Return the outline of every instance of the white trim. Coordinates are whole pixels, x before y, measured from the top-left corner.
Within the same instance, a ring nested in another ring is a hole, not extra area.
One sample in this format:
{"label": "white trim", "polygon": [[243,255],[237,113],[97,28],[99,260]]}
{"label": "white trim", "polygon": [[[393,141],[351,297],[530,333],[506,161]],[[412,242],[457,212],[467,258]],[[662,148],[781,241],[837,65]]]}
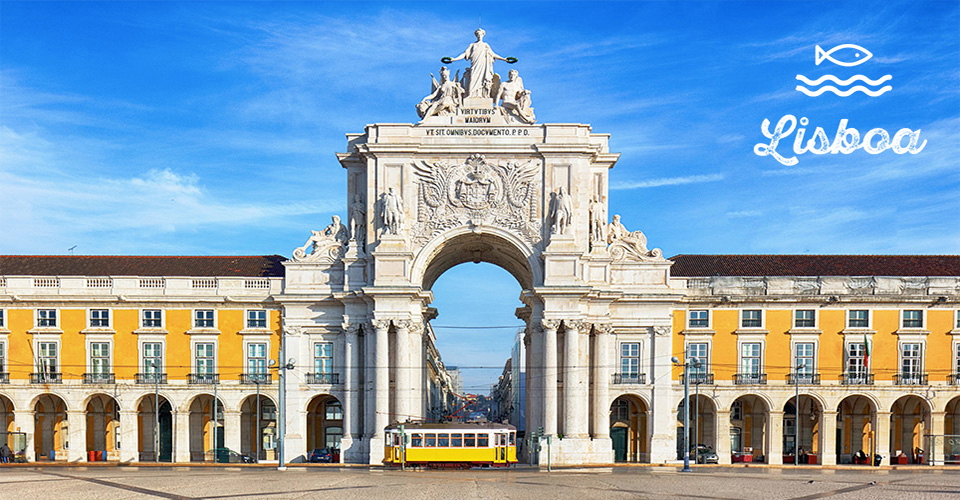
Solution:
{"label": "white trim", "polygon": [[789,373],[797,374],[797,344],[803,343],[806,344],[813,344],[813,366],[811,372],[814,376],[818,373],[819,363],[819,338],[815,336],[806,337],[800,336],[791,337],[790,350],[791,355]]}
{"label": "white trim", "polygon": [[216,336],[197,335],[197,336],[191,338],[190,347],[190,355],[191,361],[188,372],[190,374],[196,374],[196,345],[202,343],[213,343],[213,357],[214,367],[213,375],[220,375],[219,366],[219,343]]}
{"label": "white trim", "polygon": [[743,357],[742,346],[745,344],[760,344],[759,363],[760,364],[758,374],[762,375],[766,373],[765,368],[765,341],[763,337],[741,336],[737,340],[737,374],[744,375],[743,366]]}
{"label": "white trim", "polygon": [[31,362],[34,373],[39,373],[40,368],[39,364],[40,356],[40,352],[39,343],[55,343],[57,346],[56,360],[57,366],[57,373],[63,374],[62,357],[62,343],[60,335],[51,335],[39,334],[34,336],[33,341],[33,359]]}
{"label": "white trim", "polygon": [[[190,327],[186,333],[192,335],[216,335],[220,333],[218,326],[219,322],[218,308],[199,307],[201,308],[191,308],[190,317]],[[213,311],[212,320],[213,324],[212,327],[201,327],[196,324],[197,320],[196,315],[198,311]]]}
{"label": "white trim", "polygon": [[[766,330],[766,323],[765,325],[766,317],[765,310],[761,308],[744,308],[742,309],[738,309],[738,330],[750,331],[753,330]],[[758,311],[760,314],[760,326],[744,326],[743,322],[744,320],[744,311]]]}
{"label": "white trim", "polygon": [[0,334],[4,334],[11,333],[7,326],[9,321],[9,317],[7,313],[7,308],[0,307]]}
{"label": "white trim", "polygon": [[86,355],[85,360],[85,373],[92,373],[92,343],[107,343],[109,351],[109,373],[115,373],[115,353],[113,340],[112,336],[96,335],[88,335],[85,340]]}
{"label": "white trim", "polygon": [[[692,330],[710,330],[712,327],[712,315],[710,309],[688,309],[686,316],[686,328]],[[695,311],[699,312],[701,311],[706,313],[707,319],[707,326],[691,326],[692,314]]]}
{"label": "white trim", "polygon": [[915,336],[905,337],[901,336],[898,340],[897,349],[897,359],[896,374],[902,376],[903,348],[904,344],[920,344],[920,361],[919,374],[922,375],[925,373],[927,348],[925,338],[921,336],[913,337]]}
{"label": "white trim", "polygon": [[[164,331],[165,334],[166,310],[163,308],[140,308],[138,311],[138,324],[139,326],[138,331],[151,332],[157,332]],[[144,326],[144,312],[149,310],[150,311],[160,311],[160,327],[152,326]]]}
{"label": "white trim", "polygon": [[707,353],[706,355],[707,361],[704,373],[708,375],[713,373],[712,367],[713,367],[712,359],[713,351],[712,338],[708,337],[700,337],[702,338],[690,339],[686,339],[684,344],[683,359],[685,363],[689,352],[689,344],[707,344]]}
{"label": "white trim", "polygon": [[[61,317],[59,308],[53,308],[39,307],[34,309],[34,328],[39,329],[59,329],[60,327],[62,318]],[[50,311],[54,311],[54,325],[40,325],[40,311]]]}
{"label": "white trim", "polygon": [[[793,308],[791,311],[791,331],[810,331],[819,329],[819,311],[815,308]],[[813,311],[813,326],[797,326],[797,311]]]}
{"label": "white trim", "polygon": [[[873,313],[873,309],[849,308],[850,309],[845,309],[844,330],[871,330],[874,322]],[[850,313],[853,311],[867,311],[867,326],[850,326]]]}
{"label": "white trim", "polygon": [[9,345],[6,336],[0,338],[0,349],[2,349],[3,356],[0,359],[0,373],[9,373],[9,359],[10,355],[9,350]]}
{"label": "white trim", "polygon": [[[242,335],[270,335],[274,333],[270,328],[270,309],[262,308],[246,308],[243,310],[242,327],[238,333]],[[250,327],[248,324],[248,314],[252,311],[263,311],[266,315],[264,327]]]}
{"label": "white trim", "polygon": [[241,373],[246,374],[250,374],[249,367],[248,345],[253,344],[266,344],[265,359],[267,364],[266,374],[270,373],[269,363],[271,359],[271,347],[272,347],[269,336],[266,338],[256,337],[254,338],[244,338],[242,345],[243,352],[242,353],[242,366]]}
{"label": "white trim", "polygon": [[[907,330],[921,330],[926,328],[927,322],[927,315],[925,309],[905,309],[900,309],[899,320],[900,318],[899,325],[900,329]],[[920,312],[920,316],[921,326],[908,326],[910,327],[904,325],[905,317],[905,311],[916,311]]]}
{"label": "white trim", "polygon": [[167,363],[166,342],[165,337],[161,336],[143,335],[138,340],[138,373],[146,373],[144,361],[144,350],[143,345],[146,343],[161,343],[161,359],[162,361],[159,373],[167,373],[166,367]]}

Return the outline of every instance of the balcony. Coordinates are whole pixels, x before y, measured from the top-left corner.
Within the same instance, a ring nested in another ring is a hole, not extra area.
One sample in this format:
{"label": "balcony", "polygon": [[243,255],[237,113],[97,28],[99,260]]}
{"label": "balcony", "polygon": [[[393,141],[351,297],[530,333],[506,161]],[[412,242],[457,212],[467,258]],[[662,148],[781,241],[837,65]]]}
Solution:
{"label": "balcony", "polygon": [[905,374],[897,374],[895,380],[895,385],[928,385],[928,374],[924,373],[907,373]]}
{"label": "balcony", "polygon": [[[710,385],[714,384],[714,375],[711,373],[689,373],[689,384],[705,384]],[[684,375],[680,375],[680,380],[681,384],[684,383]]]}
{"label": "balcony", "polygon": [[789,373],[787,381],[789,385],[820,385],[820,374],[806,373]]}
{"label": "balcony", "polygon": [[323,384],[330,385],[339,384],[339,373],[307,373],[306,384]]}
{"label": "balcony", "polygon": [[618,373],[613,375],[613,384],[646,384],[645,374],[641,373]]}
{"label": "balcony", "polygon": [[43,372],[41,373],[31,373],[31,383],[36,384],[62,384],[62,373],[55,373]]}
{"label": "balcony", "polygon": [[192,373],[188,375],[188,384],[195,385],[215,385],[219,383],[219,374],[207,373]]}
{"label": "balcony", "polygon": [[960,385],[960,373],[956,373],[948,375],[948,383],[952,385]]}
{"label": "balcony", "polygon": [[874,385],[874,374],[860,373],[844,373],[841,377],[841,383],[844,385]]}
{"label": "balcony", "polygon": [[0,372],[0,384],[8,384],[9,382],[9,373],[4,372]]}
{"label": "balcony", "polygon": [[250,374],[240,374],[240,384],[251,385],[272,384],[272,374],[268,373],[254,373]]}
{"label": "balcony", "polygon": [[160,384],[167,384],[167,375],[164,373],[136,373],[136,384],[149,384],[153,385]]}
{"label": "balcony", "polygon": [[83,373],[83,384],[115,384],[115,375],[112,373]]}
{"label": "balcony", "polygon": [[763,373],[739,373],[734,375],[734,381],[735,385],[767,385],[767,374]]}

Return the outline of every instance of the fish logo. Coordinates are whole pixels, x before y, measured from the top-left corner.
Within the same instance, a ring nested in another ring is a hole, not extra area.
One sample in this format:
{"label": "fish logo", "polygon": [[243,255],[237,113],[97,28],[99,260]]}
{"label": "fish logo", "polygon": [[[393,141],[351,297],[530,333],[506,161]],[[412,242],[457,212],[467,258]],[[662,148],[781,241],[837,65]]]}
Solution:
{"label": "fish logo", "polygon": [[[836,46],[825,52],[818,44],[815,48],[815,64],[820,65],[825,59],[840,66],[851,67],[859,65],[870,59],[873,55],[870,51],[858,45],[849,43]],[[838,52],[842,55],[853,53],[852,60],[841,60],[832,56]]]}

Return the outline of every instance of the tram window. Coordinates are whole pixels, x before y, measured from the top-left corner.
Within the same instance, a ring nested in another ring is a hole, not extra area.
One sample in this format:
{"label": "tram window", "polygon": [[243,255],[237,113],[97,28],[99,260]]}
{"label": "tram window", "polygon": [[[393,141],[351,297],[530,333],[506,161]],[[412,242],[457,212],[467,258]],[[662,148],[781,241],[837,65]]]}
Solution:
{"label": "tram window", "polygon": [[487,434],[478,434],[477,437],[477,447],[489,447],[489,435]]}
{"label": "tram window", "polygon": [[499,434],[497,437],[498,445],[501,446],[505,446],[507,445],[507,441],[508,435],[506,434]]}
{"label": "tram window", "polygon": [[464,447],[475,447],[476,443],[475,434],[469,433],[471,434],[464,434]]}
{"label": "tram window", "polygon": [[462,438],[462,434],[458,433],[454,433],[452,434],[451,435],[451,446],[454,447],[462,447],[463,445]]}
{"label": "tram window", "polygon": [[512,447],[513,446],[516,444],[516,434],[515,432],[511,432],[510,434],[509,432],[509,443]]}
{"label": "tram window", "polygon": [[412,433],[411,446],[414,447],[422,447],[423,441],[423,435],[419,433],[414,433],[413,435]]}
{"label": "tram window", "polygon": [[436,434],[428,433],[429,434],[425,434],[425,442],[424,446],[427,447],[436,447]]}
{"label": "tram window", "polygon": [[450,438],[449,440],[450,435],[447,433],[440,433],[442,434],[438,434],[438,441],[437,446],[440,447],[449,447],[450,445]]}

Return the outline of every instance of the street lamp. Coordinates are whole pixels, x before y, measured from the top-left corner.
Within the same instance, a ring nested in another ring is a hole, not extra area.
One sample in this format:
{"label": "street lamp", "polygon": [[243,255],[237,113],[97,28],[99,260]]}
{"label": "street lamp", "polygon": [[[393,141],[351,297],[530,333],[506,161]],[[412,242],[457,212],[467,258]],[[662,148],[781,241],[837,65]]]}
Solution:
{"label": "street lamp", "polygon": [[149,362],[153,369],[153,375],[155,383],[155,405],[154,440],[155,463],[159,463],[160,444],[159,425],[159,376],[160,368],[158,360],[153,360]]}
{"label": "street lamp", "polygon": [[[682,364],[684,371],[684,434],[683,438],[684,458],[684,464],[682,472],[691,472],[689,460],[689,372],[689,367],[692,366],[700,367],[699,359],[692,362],[686,360]],[[676,365],[681,366],[680,360],[675,356],[670,359]]]}
{"label": "street lamp", "polygon": [[[278,369],[279,385],[279,389],[278,426],[278,435],[277,448],[279,457],[278,466],[278,470],[281,471],[287,470],[284,463],[284,445],[285,425],[286,387],[286,371],[295,369],[295,358],[289,358],[285,364],[278,366],[276,360],[270,360],[268,367]],[[279,357],[281,360],[285,355],[285,347],[284,342],[281,342]]]}
{"label": "street lamp", "polygon": [[806,367],[806,362],[796,361],[796,371],[794,379],[795,383],[795,426],[794,435],[795,439],[794,460],[795,466],[798,466],[800,461],[799,452],[800,423],[799,414],[800,405],[799,402],[799,393],[800,371]]}

